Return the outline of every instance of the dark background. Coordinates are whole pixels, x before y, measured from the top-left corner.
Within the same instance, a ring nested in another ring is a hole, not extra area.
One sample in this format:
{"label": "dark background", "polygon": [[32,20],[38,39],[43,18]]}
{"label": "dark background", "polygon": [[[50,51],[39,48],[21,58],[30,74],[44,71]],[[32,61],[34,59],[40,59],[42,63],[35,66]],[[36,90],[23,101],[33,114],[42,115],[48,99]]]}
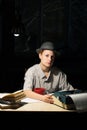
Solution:
{"label": "dark background", "polygon": [[[78,0],[36,0],[38,1],[32,0],[0,0],[0,59],[1,57],[0,64],[0,92],[12,92],[22,88],[23,86],[24,78],[24,74],[27,68],[34,64],[38,62],[38,58],[35,50],[40,46],[42,42],[48,40],[53,41],[56,45],[57,48],[60,53],[60,55],[57,60],[56,59],[55,65],[59,67],[67,74],[69,82],[74,86],[77,88],[82,89],[87,89],[86,83],[87,71],[87,35],[86,37],[87,31],[87,3],[86,1]],[[18,28],[22,25],[23,29],[23,30],[22,34],[18,37],[14,37],[13,34],[13,30],[14,28]]]}

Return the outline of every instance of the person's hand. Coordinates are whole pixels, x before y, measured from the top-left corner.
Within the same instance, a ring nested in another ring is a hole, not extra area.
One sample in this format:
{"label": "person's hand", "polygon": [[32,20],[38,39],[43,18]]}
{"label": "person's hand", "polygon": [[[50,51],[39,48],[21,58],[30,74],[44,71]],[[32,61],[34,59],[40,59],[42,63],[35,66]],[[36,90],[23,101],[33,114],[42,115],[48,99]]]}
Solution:
{"label": "person's hand", "polygon": [[54,102],[52,96],[53,95],[45,94],[47,95],[43,95],[42,101],[53,104]]}

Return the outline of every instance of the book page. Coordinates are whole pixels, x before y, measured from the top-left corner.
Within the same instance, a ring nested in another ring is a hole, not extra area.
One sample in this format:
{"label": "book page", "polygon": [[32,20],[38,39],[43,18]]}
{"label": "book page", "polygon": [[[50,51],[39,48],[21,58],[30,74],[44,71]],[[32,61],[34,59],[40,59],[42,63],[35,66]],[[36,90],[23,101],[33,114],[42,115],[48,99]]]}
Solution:
{"label": "book page", "polygon": [[4,98],[3,97],[8,95],[9,94],[11,93],[0,93],[0,98]]}
{"label": "book page", "polygon": [[0,98],[2,98],[8,96],[12,96],[20,94],[24,91],[21,90],[18,90],[12,93],[5,93],[7,92],[3,93],[0,93]]}
{"label": "book page", "polygon": [[21,102],[30,103],[38,102],[42,102],[42,101],[35,99],[29,98],[25,98],[21,100]]}
{"label": "book page", "polygon": [[87,93],[80,93],[76,94],[72,94],[68,96],[71,97],[71,98],[73,101],[75,105],[77,111],[87,111]]}

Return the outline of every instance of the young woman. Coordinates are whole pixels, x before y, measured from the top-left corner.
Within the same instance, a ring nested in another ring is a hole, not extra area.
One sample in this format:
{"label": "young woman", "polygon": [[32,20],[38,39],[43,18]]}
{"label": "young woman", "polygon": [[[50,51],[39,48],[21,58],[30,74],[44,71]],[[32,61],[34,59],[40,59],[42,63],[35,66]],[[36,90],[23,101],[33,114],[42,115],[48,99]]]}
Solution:
{"label": "young woman", "polygon": [[[53,65],[56,55],[58,55],[58,52],[57,52],[53,43],[49,41],[45,42],[44,42],[39,49],[36,50],[36,51],[38,54],[40,61],[40,63],[38,64],[36,64],[29,68],[26,72],[24,78],[24,84],[23,89],[27,97],[41,100],[42,101],[50,103],[53,103],[53,101],[51,93],[53,93],[57,91],[66,90],[72,90],[74,89],[72,85],[68,83],[66,74],[63,72],[58,68],[54,66]],[[41,94],[36,93],[34,90],[36,88],[45,88],[45,93],[43,95]]]}

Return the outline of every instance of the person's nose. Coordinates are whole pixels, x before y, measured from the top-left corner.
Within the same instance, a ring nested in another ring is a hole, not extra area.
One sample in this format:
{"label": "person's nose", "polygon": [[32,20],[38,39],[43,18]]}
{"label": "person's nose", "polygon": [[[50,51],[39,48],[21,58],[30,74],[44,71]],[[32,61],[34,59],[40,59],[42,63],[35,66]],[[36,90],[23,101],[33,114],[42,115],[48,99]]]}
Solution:
{"label": "person's nose", "polygon": [[49,61],[52,61],[52,58],[53,57],[49,56]]}

